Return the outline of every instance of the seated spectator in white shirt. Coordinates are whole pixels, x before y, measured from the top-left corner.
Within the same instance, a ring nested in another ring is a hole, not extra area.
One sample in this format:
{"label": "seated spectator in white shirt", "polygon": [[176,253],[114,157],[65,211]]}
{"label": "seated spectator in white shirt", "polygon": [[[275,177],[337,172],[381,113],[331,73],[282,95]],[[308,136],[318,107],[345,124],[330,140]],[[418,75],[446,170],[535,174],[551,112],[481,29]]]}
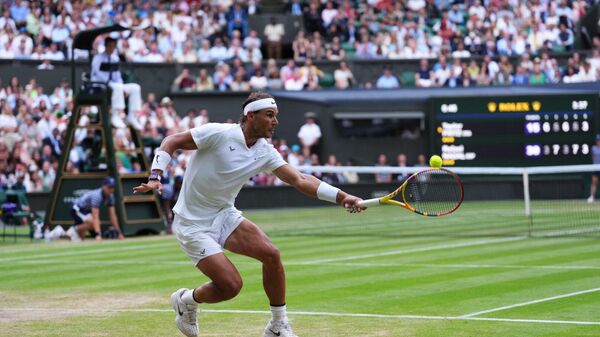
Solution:
{"label": "seated spectator in white shirt", "polygon": [[346,61],[342,61],[340,64],[340,68],[336,69],[334,72],[335,87],[338,89],[346,89],[351,86],[354,79],[353,74],[347,65]]}
{"label": "seated spectator in white shirt", "polygon": [[197,53],[197,61],[200,62],[211,62],[210,47],[210,41],[206,39],[202,41],[201,46],[198,50]]}
{"label": "seated spectator in white shirt", "polygon": [[223,44],[222,40],[220,38],[216,38],[214,42],[214,44],[210,49],[210,53],[209,53],[211,61],[215,62],[216,61],[222,61],[227,59],[228,57],[227,49]]}
{"label": "seated spectator in white shirt", "polygon": [[262,90],[266,89],[268,85],[268,81],[261,68],[258,68],[250,78],[249,83],[252,90]]}
{"label": "seated spectator in white shirt", "polygon": [[63,52],[59,50],[58,51],[58,46],[56,44],[52,43],[50,46],[49,50],[45,53],[44,58],[47,59],[55,61],[60,61],[65,60],[65,56]]}
{"label": "seated spectator in white shirt", "polygon": [[159,52],[157,43],[153,41],[150,44],[149,48],[148,53],[145,57],[145,62],[154,63],[162,63],[166,61],[164,56]]}
{"label": "seated spectator in white shirt", "polygon": [[251,45],[255,47],[256,48],[260,49],[261,45],[261,40],[258,36],[258,34],[255,30],[251,30],[248,36],[244,38],[243,45],[244,47],[248,49]]}

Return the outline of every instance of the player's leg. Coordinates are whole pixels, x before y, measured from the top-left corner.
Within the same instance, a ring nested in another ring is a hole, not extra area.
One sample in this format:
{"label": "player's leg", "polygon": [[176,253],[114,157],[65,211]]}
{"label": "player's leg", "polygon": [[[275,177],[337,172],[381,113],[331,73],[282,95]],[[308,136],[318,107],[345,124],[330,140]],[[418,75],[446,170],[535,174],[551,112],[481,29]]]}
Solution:
{"label": "player's leg", "polygon": [[196,315],[198,303],[215,303],[234,298],[242,288],[242,280],[238,271],[224,254],[220,245],[212,236],[213,223],[193,223],[175,215],[173,223],[173,231],[176,236],[181,247],[187,256],[191,258],[197,268],[209,278],[210,282],[194,289],[181,288],[171,295],[171,302],[174,309],[177,313],[176,320],[177,325],[181,332],[188,336],[197,336],[199,332]]}
{"label": "player's leg", "polygon": [[296,337],[293,333],[287,317],[285,296],[286,296],[285,272],[278,249],[261,229],[257,225],[246,219],[245,218],[226,240],[224,247],[232,252],[254,258],[262,262],[263,266],[263,285],[271,306],[272,318],[265,330],[264,337]]}
{"label": "player's leg", "polygon": [[278,305],[285,304],[285,273],[278,249],[260,228],[249,220],[244,219],[232,234],[228,238],[225,243],[224,248],[232,252],[257,259],[263,263],[263,286],[271,304]]}

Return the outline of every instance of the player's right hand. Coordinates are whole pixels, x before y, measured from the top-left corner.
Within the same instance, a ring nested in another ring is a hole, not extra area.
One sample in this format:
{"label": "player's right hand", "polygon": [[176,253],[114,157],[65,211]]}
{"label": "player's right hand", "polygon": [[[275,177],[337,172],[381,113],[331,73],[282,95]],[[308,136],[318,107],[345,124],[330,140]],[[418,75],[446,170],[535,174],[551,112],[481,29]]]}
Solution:
{"label": "player's right hand", "polygon": [[145,183],[143,183],[138,186],[133,188],[133,192],[136,193],[143,193],[154,190],[157,190],[160,195],[161,193],[162,195],[163,187],[160,181],[156,180],[152,180]]}

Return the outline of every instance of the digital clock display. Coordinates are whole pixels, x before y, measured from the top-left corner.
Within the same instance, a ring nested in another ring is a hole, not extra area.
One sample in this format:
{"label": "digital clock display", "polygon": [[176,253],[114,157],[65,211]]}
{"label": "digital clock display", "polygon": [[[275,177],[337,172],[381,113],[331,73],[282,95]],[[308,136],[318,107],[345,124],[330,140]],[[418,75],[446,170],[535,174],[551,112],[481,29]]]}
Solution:
{"label": "digital clock display", "polygon": [[445,166],[529,166],[575,164],[586,164],[591,163],[590,151],[595,139],[595,127],[598,104],[597,94],[559,94],[553,95],[519,96],[434,98],[430,102],[432,136],[432,153],[441,154]]}

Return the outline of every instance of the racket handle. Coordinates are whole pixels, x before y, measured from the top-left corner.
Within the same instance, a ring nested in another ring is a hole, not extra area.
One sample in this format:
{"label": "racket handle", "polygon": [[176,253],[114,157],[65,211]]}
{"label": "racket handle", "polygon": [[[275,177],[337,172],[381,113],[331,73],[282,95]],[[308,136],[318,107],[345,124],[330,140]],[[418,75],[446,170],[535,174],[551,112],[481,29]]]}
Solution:
{"label": "racket handle", "polygon": [[373,199],[368,199],[360,201],[359,204],[362,207],[369,207],[382,205],[380,203],[380,199],[378,198],[371,198]]}

